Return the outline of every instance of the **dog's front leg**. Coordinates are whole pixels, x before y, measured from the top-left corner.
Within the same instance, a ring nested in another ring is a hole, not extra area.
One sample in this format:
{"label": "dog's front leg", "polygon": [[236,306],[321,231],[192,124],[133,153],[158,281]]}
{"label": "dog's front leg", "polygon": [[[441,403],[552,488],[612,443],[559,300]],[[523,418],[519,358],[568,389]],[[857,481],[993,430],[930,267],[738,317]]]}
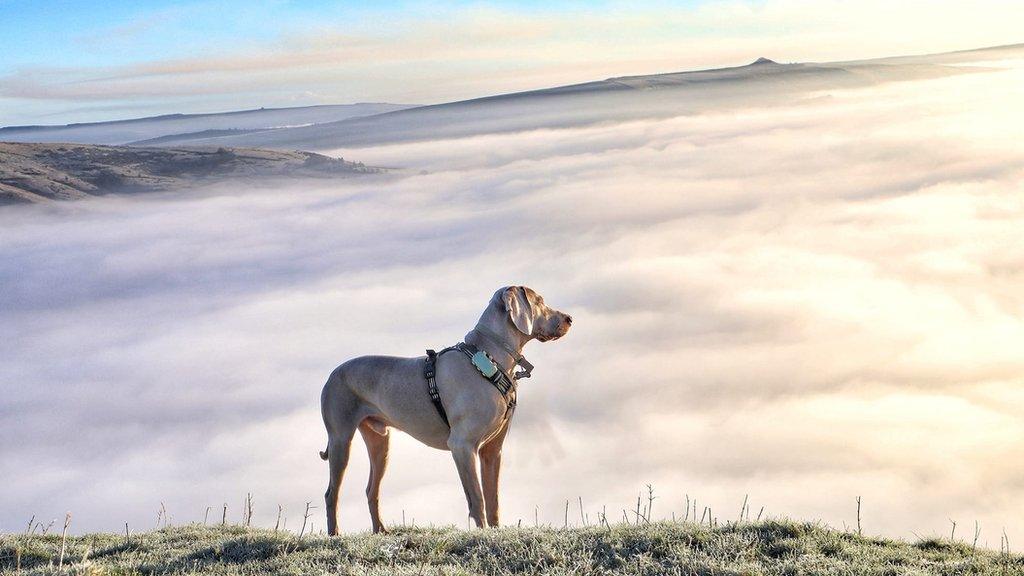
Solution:
{"label": "dog's front leg", "polygon": [[457,436],[454,431],[450,438],[448,444],[454,458],[467,500],[469,509],[469,514],[479,528],[487,527],[484,515],[483,497],[478,472],[478,447],[476,443]]}
{"label": "dog's front leg", "polygon": [[507,421],[497,435],[486,442],[480,449],[480,464],[487,522],[489,527],[497,527],[499,523],[499,499],[498,495],[502,447],[508,428]]}

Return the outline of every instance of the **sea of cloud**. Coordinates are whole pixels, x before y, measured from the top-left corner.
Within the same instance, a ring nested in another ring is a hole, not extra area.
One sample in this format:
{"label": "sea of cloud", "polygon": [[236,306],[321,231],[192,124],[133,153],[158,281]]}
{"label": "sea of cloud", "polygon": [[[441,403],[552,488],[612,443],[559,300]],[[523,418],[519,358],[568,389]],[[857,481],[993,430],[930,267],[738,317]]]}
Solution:
{"label": "sea of cloud", "polygon": [[[951,522],[982,525],[982,542],[995,546],[1004,527],[1012,541],[1024,536],[1024,248],[1024,148],[1024,68],[1001,61],[1002,71],[815,94],[791,105],[757,106],[668,119],[334,151],[347,158],[406,169],[397,177],[216,188],[201,194],[125,197],[0,211],[0,530],[17,530],[34,514],[47,521],[72,510],[79,531],[153,527],[162,501],[175,524],[217,517],[222,506],[237,520],[247,491],[253,493],[257,524],[273,524],[279,503],[295,529],[307,500],[318,506],[315,527],[320,530],[326,466],[316,455],[326,441],[319,415],[319,388],[338,362],[365,353],[412,355],[456,342],[472,326],[490,294],[502,284],[530,284],[576,320],[567,338],[525,350],[538,369],[521,387],[520,404],[506,447],[502,492],[505,523],[551,522],[579,521],[578,497],[592,523],[601,509],[618,519],[648,483],[655,489],[654,517],[682,516],[687,495],[723,520],[734,519],[746,494],[756,512],[852,526],[860,495],[866,532],[898,536],[948,534]],[[398,434],[382,494],[385,520],[466,525],[465,503],[451,457]],[[342,528],[356,531],[369,526],[362,489],[368,466],[357,445],[342,494]]]}

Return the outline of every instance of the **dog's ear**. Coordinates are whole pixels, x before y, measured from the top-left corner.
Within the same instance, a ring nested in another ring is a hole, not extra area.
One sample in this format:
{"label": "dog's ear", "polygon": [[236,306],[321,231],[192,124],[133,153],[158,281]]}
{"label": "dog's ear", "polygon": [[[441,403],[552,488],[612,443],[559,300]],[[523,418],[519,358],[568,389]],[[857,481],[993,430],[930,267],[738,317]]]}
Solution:
{"label": "dog's ear", "polygon": [[504,305],[510,319],[519,331],[528,336],[532,336],[533,325],[535,316],[533,307],[525,288],[521,286],[514,286],[506,289],[503,295]]}

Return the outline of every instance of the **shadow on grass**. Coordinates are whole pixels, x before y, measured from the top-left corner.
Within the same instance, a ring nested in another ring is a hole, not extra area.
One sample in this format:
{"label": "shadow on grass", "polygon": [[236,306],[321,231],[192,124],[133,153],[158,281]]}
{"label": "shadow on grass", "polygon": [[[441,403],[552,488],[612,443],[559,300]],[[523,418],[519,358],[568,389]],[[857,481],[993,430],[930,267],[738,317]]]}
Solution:
{"label": "shadow on grass", "polygon": [[253,562],[263,562],[293,553],[307,551],[310,547],[308,542],[296,539],[284,539],[266,536],[254,535],[228,540],[213,546],[206,547],[196,551],[180,559],[181,564],[191,567],[200,564],[222,563],[231,564],[243,564]]}

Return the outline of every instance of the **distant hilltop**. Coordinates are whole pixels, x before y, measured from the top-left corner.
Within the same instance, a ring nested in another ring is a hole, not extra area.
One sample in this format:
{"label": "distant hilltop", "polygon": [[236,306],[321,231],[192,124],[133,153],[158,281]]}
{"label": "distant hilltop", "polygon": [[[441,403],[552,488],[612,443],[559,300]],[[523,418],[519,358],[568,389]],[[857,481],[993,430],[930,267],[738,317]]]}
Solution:
{"label": "distant hilltop", "polygon": [[0,204],[45,202],[55,200],[71,200],[112,193],[140,193],[186,189],[230,179],[281,177],[347,177],[384,172],[384,170],[308,152],[293,152],[238,148],[147,148],[70,144],[28,143],[0,143]]}
{"label": "distant hilltop", "polygon": [[[41,127],[0,128],[0,141],[35,142],[64,142],[169,147],[192,146],[256,147],[269,149],[329,151],[406,142],[460,138],[474,135],[587,126],[613,121],[666,118],[765,103],[781,104],[796,101],[812,93],[991,71],[998,60],[1024,58],[1024,44],[965,51],[838,62],[780,63],[763,56],[745,65],[710,69],[627,76],[423,106],[382,103],[253,110],[199,115],[172,115],[111,122]],[[963,66],[959,64],[986,61],[987,66]]]}
{"label": "distant hilltop", "polygon": [[173,136],[202,136],[212,131],[231,131],[247,133],[337,121],[409,108],[414,105],[385,103],[358,103],[354,104],[275,108],[264,108],[213,113],[185,114],[176,113],[148,117],[61,125],[12,126],[0,128],[0,141],[29,142],[71,142],[93,144],[125,145],[165,137],[164,145],[175,144]]}

